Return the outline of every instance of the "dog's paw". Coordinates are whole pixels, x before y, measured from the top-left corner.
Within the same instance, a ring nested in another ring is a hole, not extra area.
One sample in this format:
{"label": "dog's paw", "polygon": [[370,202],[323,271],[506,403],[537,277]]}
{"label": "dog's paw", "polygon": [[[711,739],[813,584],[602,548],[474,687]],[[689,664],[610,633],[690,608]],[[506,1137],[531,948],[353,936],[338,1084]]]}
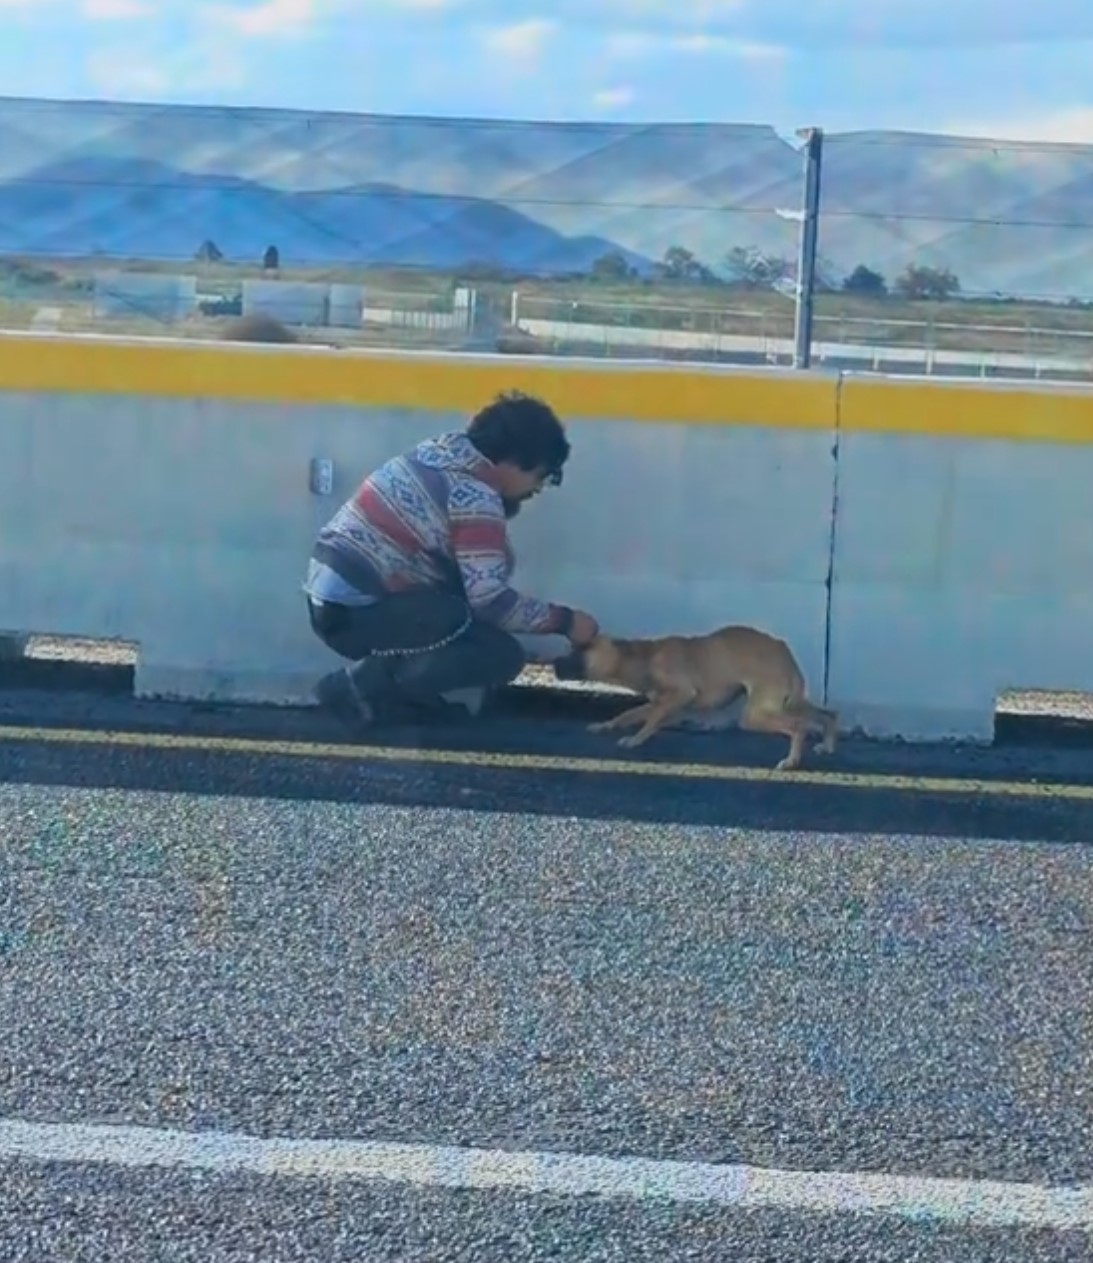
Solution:
{"label": "dog's paw", "polygon": [[822,755],[832,755],[836,752],[834,745],[821,741],[813,747],[815,753]]}
{"label": "dog's paw", "polygon": [[610,725],[609,721],[599,721],[587,725],[586,731],[590,733],[602,733],[610,729]]}
{"label": "dog's paw", "polygon": [[799,762],[787,757],[777,763],[774,770],[781,772],[785,772],[797,770],[800,766]]}
{"label": "dog's paw", "polygon": [[627,749],[633,749],[643,744],[644,740],[641,736],[635,734],[621,738],[618,742],[619,747]]}

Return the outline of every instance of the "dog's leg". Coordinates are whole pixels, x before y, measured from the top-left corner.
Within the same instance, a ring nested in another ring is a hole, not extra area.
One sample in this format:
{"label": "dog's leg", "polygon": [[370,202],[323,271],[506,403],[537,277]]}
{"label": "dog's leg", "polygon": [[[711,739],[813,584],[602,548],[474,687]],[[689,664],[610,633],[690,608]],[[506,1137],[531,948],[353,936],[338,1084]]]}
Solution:
{"label": "dog's leg", "polygon": [[790,737],[790,748],[787,756],[775,765],[775,770],[784,771],[790,771],[798,769],[802,760],[804,745],[808,730],[807,725],[801,724],[794,727]]}
{"label": "dog's leg", "polygon": [[740,727],[745,730],[761,733],[784,735],[790,737],[791,743],[787,756],[776,765],[775,770],[784,771],[791,771],[799,768],[803,754],[804,742],[808,732],[808,722],[782,711],[773,711],[749,705],[745,710],[740,721]]}
{"label": "dog's leg", "polygon": [[816,753],[833,754],[836,749],[838,729],[838,714],[830,709],[818,707],[813,707],[817,714],[823,734],[823,738],[815,747]]}
{"label": "dog's leg", "polygon": [[598,722],[588,725],[587,731],[597,733],[615,730],[622,727],[632,726],[643,721],[646,717],[650,709],[650,703],[645,702],[624,711],[607,721]]}
{"label": "dog's leg", "polygon": [[813,747],[816,753],[833,754],[836,749],[838,716],[836,712],[819,706],[803,698],[786,706],[787,713],[802,720],[810,730],[817,731],[822,735],[822,740]]}
{"label": "dog's leg", "polygon": [[643,744],[667,722],[688,706],[694,699],[694,690],[675,690],[659,694],[649,702],[644,724],[637,733],[621,739],[618,744],[625,748],[634,748]]}

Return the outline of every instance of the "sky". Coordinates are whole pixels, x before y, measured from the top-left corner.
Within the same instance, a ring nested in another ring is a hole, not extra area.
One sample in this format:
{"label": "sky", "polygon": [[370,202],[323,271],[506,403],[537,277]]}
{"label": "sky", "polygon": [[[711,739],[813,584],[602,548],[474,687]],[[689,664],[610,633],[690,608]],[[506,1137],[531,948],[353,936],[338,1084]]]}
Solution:
{"label": "sky", "polygon": [[771,124],[787,135],[807,125],[838,131],[892,129],[1022,140],[1093,142],[1093,0],[1043,0],[1021,5],[1001,0],[185,0],[0,0],[0,92],[14,96],[282,107],[362,113],[654,122],[695,121]]}

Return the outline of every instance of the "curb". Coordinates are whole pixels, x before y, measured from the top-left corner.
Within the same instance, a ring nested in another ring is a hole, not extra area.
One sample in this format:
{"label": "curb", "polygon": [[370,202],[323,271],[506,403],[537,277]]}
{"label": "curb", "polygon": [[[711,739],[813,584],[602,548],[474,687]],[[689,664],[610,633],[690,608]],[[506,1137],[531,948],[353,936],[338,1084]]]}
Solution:
{"label": "curb", "polygon": [[[6,694],[30,694],[77,695],[122,701],[133,698],[135,667],[131,661],[54,657],[0,657],[0,703]],[[549,668],[534,665],[492,699],[488,712],[498,717],[567,720],[578,724],[608,720],[635,702],[632,694],[621,690],[558,682]],[[995,721],[993,748],[1017,747],[1071,749],[1093,747],[1093,720],[1085,717],[1019,710],[998,710]],[[705,720],[687,719],[668,726],[671,730],[709,733],[735,726],[728,709]],[[300,710],[297,706],[275,707],[234,702],[214,703],[194,702],[199,710]]]}
{"label": "curb", "polygon": [[[0,658],[0,698],[5,693],[23,693],[82,694],[119,699],[133,698],[135,667],[131,661],[98,661],[81,658],[23,656]],[[632,703],[631,695],[623,691],[584,686],[560,685],[549,669],[532,668],[494,697],[490,707],[492,713],[504,715],[531,715],[592,721],[611,717]],[[249,709],[246,703],[224,701],[223,707],[233,709]],[[219,703],[193,702],[202,709]],[[298,709],[294,706],[285,706],[286,711]],[[253,709],[270,709],[262,704]]]}

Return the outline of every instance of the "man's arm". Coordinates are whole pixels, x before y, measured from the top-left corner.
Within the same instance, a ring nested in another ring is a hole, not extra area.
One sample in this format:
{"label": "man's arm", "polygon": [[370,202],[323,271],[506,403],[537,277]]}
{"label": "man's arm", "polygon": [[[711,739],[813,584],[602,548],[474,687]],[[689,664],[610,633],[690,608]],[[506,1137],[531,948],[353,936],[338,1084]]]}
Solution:
{"label": "man's arm", "polygon": [[452,551],[461,574],[467,599],[475,617],[515,634],[570,634],[574,612],[568,607],[542,601],[519,593],[510,584],[511,570],[506,521],[500,498],[483,486],[480,494],[473,494],[467,483],[449,503],[449,515]]}

